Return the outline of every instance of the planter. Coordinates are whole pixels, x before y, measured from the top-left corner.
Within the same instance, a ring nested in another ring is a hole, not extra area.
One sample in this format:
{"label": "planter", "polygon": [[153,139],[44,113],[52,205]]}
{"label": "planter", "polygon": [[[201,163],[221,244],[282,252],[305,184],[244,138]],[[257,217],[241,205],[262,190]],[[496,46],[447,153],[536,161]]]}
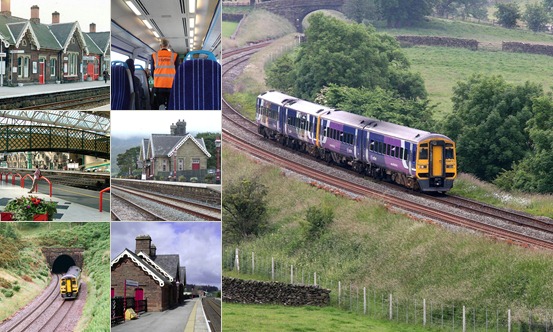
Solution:
{"label": "planter", "polygon": [[[0,220],[3,221],[14,221],[13,218],[13,214],[9,212],[1,212],[0,215],[1,215]],[[33,221],[48,221],[48,214],[37,214],[33,216]]]}

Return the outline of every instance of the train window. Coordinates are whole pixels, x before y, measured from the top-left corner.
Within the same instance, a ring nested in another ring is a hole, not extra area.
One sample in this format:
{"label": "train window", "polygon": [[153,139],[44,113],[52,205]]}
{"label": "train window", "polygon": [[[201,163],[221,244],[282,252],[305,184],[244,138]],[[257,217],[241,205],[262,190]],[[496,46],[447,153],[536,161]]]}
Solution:
{"label": "train window", "polygon": [[391,146],[388,144],[386,144],[386,155],[390,155],[391,150]]}
{"label": "train window", "polygon": [[370,140],[369,149],[370,151],[374,151],[374,147],[375,143],[374,140]]}
{"label": "train window", "polygon": [[424,144],[420,144],[420,147],[428,147],[428,143],[422,143]]}
{"label": "train window", "polygon": [[405,160],[409,160],[408,156],[409,156],[408,152],[410,152],[406,149],[404,149],[403,159]]}
{"label": "train window", "polygon": [[445,158],[448,159],[454,159],[454,155],[453,150],[454,152],[453,148],[446,148],[445,153]]}
{"label": "train window", "polygon": [[378,142],[378,152],[382,154],[383,152],[383,144],[382,142]]}
{"label": "train window", "polygon": [[405,151],[403,147],[400,147],[400,151],[399,156],[400,159],[404,159],[404,151]]}
{"label": "train window", "polygon": [[419,152],[419,159],[422,160],[427,160],[428,158],[428,149],[426,148],[422,148]]}

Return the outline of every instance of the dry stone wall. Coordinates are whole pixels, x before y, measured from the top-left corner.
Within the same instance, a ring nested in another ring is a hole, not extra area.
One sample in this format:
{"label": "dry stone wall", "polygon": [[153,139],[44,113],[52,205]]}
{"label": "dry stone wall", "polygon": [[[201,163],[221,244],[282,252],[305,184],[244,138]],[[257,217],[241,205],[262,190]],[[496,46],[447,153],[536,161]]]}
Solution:
{"label": "dry stone wall", "polygon": [[258,304],[276,304],[296,306],[308,305],[317,306],[325,306],[329,304],[330,298],[330,290],[321,288],[317,286],[294,285],[278,282],[266,282],[251,280],[246,280],[224,277],[222,286],[223,292],[223,301],[235,303]]}
{"label": "dry stone wall", "polygon": [[415,45],[438,46],[449,47],[462,48],[466,48],[472,50],[478,50],[478,41],[473,39],[466,39],[445,37],[435,36],[413,36],[399,35],[395,38],[403,45]]}
{"label": "dry stone wall", "polygon": [[541,54],[551,56],[553,56],[553,45],[533,44],[517,42],[502,42],[502,50],[508,52],[530,53],[533,54]]}

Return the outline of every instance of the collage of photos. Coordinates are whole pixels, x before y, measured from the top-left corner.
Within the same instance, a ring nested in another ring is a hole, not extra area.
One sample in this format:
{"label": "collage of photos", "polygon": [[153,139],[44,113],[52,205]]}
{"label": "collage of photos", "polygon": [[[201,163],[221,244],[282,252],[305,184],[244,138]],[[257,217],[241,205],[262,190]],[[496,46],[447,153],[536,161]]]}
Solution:
{"label": "collage of photos", "polygon": [[452,331],[553,332],[553,53],[553,0],[95,0],[0,0],[0,332],[175,332],[372,331],[395,332]]}

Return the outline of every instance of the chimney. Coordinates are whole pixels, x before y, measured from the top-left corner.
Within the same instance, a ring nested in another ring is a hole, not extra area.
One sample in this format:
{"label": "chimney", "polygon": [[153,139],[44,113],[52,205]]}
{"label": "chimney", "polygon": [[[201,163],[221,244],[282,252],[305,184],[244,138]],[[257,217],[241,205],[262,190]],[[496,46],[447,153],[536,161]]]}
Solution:
{"label": "chimney", "polygon": [[1,14],[5,16],[10,17],[11,15],[10,0],[1,0],[1,4],[0,13]]}
{"label": "chimney", "polygon": [[60,22],[60,13],[56,11],[52,13],[52,24],[59,24]]}
{"label": "chimney", "polygon": [[175,134],[177,136],[186,136],[186,123],[184,120],[180,120],[176,123],[176,127]]}
{"label": "chimney", "polygon": [[148,255],[150,254],[151,242],[151,237],[148,235],[140,235],[136,237],[136,248],[135,253],[138,254],[139,252],[143,252],[143,253]]}
{"label": "chimney", "polygon": [[152,243],[151,248],[150,246],[150,251],[149,256],[153,259],[157,258],[156,257],[156,250],[157,250],[156,246]]}
{"label": "chimney", "polygon": [[96,25],[95,23],[91,23],[89,26],[90,33],[95,33],[96,31]]}
{"label": "chimney", "polygon": [[33,5],[31,8],[31,22],[38,24],[40,23],[39,12],[39,8],[37,5]]}
{"label": "chimney", "polygon": [[176,131],[177,127],[174,123],[172,124],[171,124],[170,128],[170,132],[172,136],[175,136],[176,135]]}

